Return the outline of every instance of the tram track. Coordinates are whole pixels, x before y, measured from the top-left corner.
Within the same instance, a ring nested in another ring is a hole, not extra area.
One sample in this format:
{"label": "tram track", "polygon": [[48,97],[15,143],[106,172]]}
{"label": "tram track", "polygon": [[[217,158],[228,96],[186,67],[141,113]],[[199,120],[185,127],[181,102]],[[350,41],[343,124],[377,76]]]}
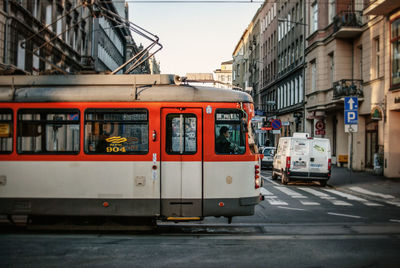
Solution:
{"label": "tram track", "polygon": [[62,233],[115,234],[138,235],[185,235],[217,236],[222,235],[239,236],[243,235],[248,236],[283,236],[287,237],[298,236],[315,236],[319,237],[332,236],[343,236],[382,235],[394,236],[400,239],[400,229],[398,223],[377,222],[375,223],[353,222],[315,223],[234,223],[230,224],[226,223],[196,223],[188,222],[182,223],[164,222],[158,221],[156,225],[125,225],[118,223],[109,222],[102,224],[68,224],[64,223],[50,224],[13,224],[2,221],[0,225],[1,234],[14,233]]}

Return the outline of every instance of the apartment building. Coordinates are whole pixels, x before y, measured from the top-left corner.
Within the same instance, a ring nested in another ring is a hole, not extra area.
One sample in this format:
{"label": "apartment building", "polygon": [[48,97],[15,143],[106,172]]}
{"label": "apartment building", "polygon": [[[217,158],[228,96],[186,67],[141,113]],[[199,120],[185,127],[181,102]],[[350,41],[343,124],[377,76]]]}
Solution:
{"label": "apartment building", "polygon": [[[277,4],[268,1],[263,4],[259,13],[261,26],[260,37],[260,62],[261,66],[260,71],[260,87],[259,94],[261,101],[256,107],[256,113],[261,116],[264,121],[260,128],[267,126],[269,120],[276,118],[277,98],[277,85],[276,81],[277,73],[277,27],[278,23],[277,16]],[[260,145],[273,145],[275,141],[275,137],[270,130],[262,130],[258,130],[259,136],[258,138]]]}
{"label": "apartment building", "polygon": [[[22,73],[31,74],[56,73],[101,72],[110,72],[125,62],[128,54],[137,53],[138,49],[135,45],[127,46],[134,41],[128,28],[117,23],[109,16],[97,16],[96,8],[90,9],[80,1],[65,0],[61,1],[49,0],[15,1],[11,0],[0,1],[0,57],[1,69],[3,73]],[[126,19],[128,18],[128,9],[125,1],[96,1],[106,9]]]}
{"label": "apartment building", "polygon": [[[306,99],[306,129],[312,136],[329,138],[331,142],[333,163],[351,161],[351,166],[356,170],[376,170],[383,169],[384,175],[388,177],[400,177],[400,168],[398,164],[400,160],[400,146],[394,143],[395,133],[399,131],[399,105],[395,101],[400,83],[396,80],[399,75],[398,60],[396,56],[398,52],[398,22],[400,3],[396,1],[355,1],[342,0],[322,1],[318,0],[306,3],[307,17],[307,43],[305,53],[305,59],[307,66],[305,71]],[[344,121],[344,98],[348,96],[357,96],[359,101],[357,133],[350,134],[346,132]]]}
{"label": "apartment building", "polygon": [[249,38],[252,27],[252,22],[245,30],[242,35],[240,39],[236,45],[232,55],[233,58],[232,69],[233,74],[232,81],[233,86],[242,90],[248,89],[249,81],[249,72],[247,71],[249,67],[249,61],[248,61],[250,38]]}
{"label": "apartment building", "polygon": [[[373,21],[377,21],[374,25],[373,31],[369,31],[370,35],[363,39],[365,45],[369,44],[370,52],[365,54],[371,55],[366,60],[371,59],[371,68],[364,76],[370,75],[372,79],[378,75],[379,81],[378,85],[371,85],[370,107],[365,107],[365,112],[370,111],[370,115],[366,115],[367,119],[366,122],[377,121],[378,135],[377,142],[372,140],[370,136],[371,123],[366,124],[365,134],[366,152],[367,156],[374,148],[374,142],[378,144],[378,153],[383,155],[382,160],[383,172],[386,177],[393,178],[400,178],[400,145],[397,137],[400,132],[400,2],[395,0],[389,1],[369,1],[363,12],[364,16],[370,16],[369,25]],[[380,93],[375,94],[376,90]]]}
{"label": "apartment building", "polygon": [[224,88],[231,89],[232,87],[232,66],[233,60],[229,60],[231,61],[226,61],[221,63],[220,69],[218,69],[214,70],[214,79],[215,81],[219,81],[221,83],[216,83],[215,86],[219,88]]}
{"label": "apartment building", "polygon": [[305,102],[304,93],[304,75],[305,59],[304,55],[305,33],[305,0],[296,0],[294,1],[276,1],[277,9],[276,13],[277,19],[277,71],[275,80],[276,86],[277,101],[276,108],[277,117],[282,121],[284,125],[281,135],[286,136],[290,136],[295,132],[300,132],[304,131],[304,106]]}

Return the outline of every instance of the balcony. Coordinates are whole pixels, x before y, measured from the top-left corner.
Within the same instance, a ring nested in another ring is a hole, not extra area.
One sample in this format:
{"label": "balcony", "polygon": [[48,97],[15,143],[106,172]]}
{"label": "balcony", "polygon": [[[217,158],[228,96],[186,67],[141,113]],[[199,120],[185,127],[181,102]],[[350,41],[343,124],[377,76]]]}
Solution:
{"label": "balcony", "polygon": [[400,8],[400,2],[397,0],[372,0],[369,5],[364,11],[364,15],[383,15],[385,16],[389,14],[394,10]]}
{"label": "balcony", "polygon": [[339,99],[343,97],[352,96],[363,97],[363,93],[362,86],[363,80],[347,79],[343,79],[333,83],[333,100],[335,100]]}
{"label": "balcony", "polygon": [[354,38],[358,36],[362,33],[362,12],[360,11],[341,11],[338,15],[334,17],[334,36],[337,38]]}

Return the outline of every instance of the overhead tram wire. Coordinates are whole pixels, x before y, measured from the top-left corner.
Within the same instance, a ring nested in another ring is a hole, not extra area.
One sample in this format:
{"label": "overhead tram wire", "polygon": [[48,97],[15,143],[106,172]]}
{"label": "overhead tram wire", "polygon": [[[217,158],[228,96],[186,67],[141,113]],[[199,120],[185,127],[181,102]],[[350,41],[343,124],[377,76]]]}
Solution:
{"label": "overhead tram wire", "polygon": [[137,3],[143,3],[148,4],[155,3],[159,4],[163,3],[170,4],[178,4],[182,3],[187,4],[216,4],[226,4],[224,3],[231,4],[261,4],[265,2],[261,0],[260,0],[252,1],[254,0],[249,0],[245,1],[241,0],[240,1],[228,0],[197,0],[193,1],[187,0],[180,0],[182,1],[176,0],[177,1],[169,0],[164,1],[160,0],[150,0],[146,1],[142,0],[130,0],[122,1],[124,0],[118,1],[113,1],[111,2],[116,2]]}

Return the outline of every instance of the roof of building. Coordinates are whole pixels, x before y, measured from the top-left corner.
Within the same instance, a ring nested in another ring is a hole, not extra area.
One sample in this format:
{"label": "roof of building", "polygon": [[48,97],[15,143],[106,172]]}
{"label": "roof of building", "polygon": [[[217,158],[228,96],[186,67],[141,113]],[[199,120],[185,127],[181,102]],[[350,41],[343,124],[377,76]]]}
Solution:
{"label": "roof of building", "polygon": [[229,61],[222,62],[221,65],[226,65],[234,63],[233,62],[233,60],[229,60]]}

